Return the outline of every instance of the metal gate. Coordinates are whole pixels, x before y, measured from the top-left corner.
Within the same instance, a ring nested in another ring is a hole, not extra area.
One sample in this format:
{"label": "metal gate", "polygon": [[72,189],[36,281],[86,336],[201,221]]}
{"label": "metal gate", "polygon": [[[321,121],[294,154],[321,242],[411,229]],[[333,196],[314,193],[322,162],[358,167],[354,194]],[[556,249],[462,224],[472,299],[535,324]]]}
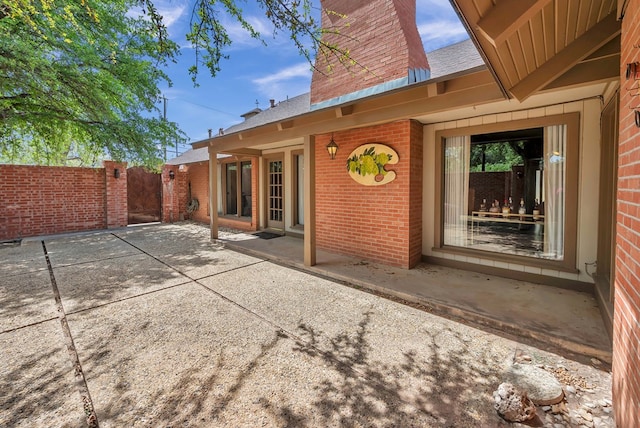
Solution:
{"label": "metal gate", "polygon": [[129,224],[156,222],[161,220],[162,194],[162,188],[161,175],[159,174],[146,171],[143,167],[133,167],[127,169],[128,219]]}

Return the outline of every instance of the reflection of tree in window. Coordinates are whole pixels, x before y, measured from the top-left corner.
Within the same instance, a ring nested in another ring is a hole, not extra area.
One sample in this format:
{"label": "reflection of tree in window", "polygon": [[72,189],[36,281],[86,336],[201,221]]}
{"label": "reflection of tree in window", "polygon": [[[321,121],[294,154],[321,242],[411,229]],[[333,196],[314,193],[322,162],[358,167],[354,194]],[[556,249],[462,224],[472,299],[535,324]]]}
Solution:
{"label": "reflection of tree in window", "polygon": [[[444,245],[460,246],[485,251],[556,260],[562,260],[564,256],[563,241],[564,196],[560,193],[549,200],[548,213],[544,212],[545,194],[551,195],[547,189],[556,188],[564,181],[564,127],[547,127],[549,141],[545,141],[545,128],[538,128],[473,135],[468,138],[454,137],[445,139],[444,198]],[[548,133],[557,129],[558,138]],[[541,212],[534,216],[534,206]]]}

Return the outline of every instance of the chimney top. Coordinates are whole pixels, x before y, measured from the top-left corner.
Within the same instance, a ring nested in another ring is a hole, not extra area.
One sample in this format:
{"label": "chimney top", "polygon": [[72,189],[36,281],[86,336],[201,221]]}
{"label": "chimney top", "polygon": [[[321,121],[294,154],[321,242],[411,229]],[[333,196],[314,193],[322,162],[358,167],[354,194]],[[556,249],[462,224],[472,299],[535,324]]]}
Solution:
{"label": "chimney top", "polygon": [[[358,64],[351,67],[340,63],[336,56],[317,55],[311,83],[311,109],[342,103],[428,79],[430,75],[428,62],[416,23],[416,0],[321,0],[322,14],[322,27],[326,29],[335,29],[323,35],[323,40],[329,45],[336,45],[339,49],[348,51],[350,56]],[[328,73],[320,71],[331,69]]]}
{"label": "chimney top", "polygon": [[223,128],[219,128],[218,135],[220,136],[224,135],[224,130]]}
{"label": "chimney top", "polygon": [[270,101],[270,108],[274,108],[276,106],[275,104],[275,100],[273,99],[268,100]]}
{"label": "chimney top", "polygon": [[255,108],[241,115],[241,117],[243,117],[245,121],[250,118],[262,112],[263,111],[259,108]]}

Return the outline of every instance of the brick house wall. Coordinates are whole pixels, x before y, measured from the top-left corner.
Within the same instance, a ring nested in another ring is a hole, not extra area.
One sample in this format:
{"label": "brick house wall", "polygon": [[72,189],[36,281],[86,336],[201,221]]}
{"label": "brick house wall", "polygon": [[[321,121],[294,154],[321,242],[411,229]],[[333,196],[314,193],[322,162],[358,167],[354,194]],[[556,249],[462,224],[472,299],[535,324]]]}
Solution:
{"label": "brick house wall", "polygon": [[[399,267],[411,268],[421,260],[422,218],[422,125],[413,121],[406,120],[387,124],[335,133],[334,138],[339,147],[335,160],[329,159],[325,148],[331,135],[324,135],[316,137],[316,193],[317,247]],[[346,171],[346,163],[350,153],[359,146],[368,143],[382,143],[398,152],[399,162],[386,168],[397,173],[396,180],[381,186],[364,186],[355,182]]]}
{"label": "brick house wall", "polygon": [[191,198],[197,199],[199,203],[199,209],[193,212],[190,217],[192,220],[208,224],[210,222],[209,205],[209,169],[208,162],[200,162],[197,163],[187,165],[188,180],[191,190]]}
{"label": "brick house wall", "polygon": [[[166,165],[163,170],[162,178],[163,186],[163,222],[171,222],[189,219],[206,224],[210,223],[209,198],[209,165],[208,161],[188,164],[181,169],[176,165]],[[220,216],[218,221],[220,226],[249,231],[256,231],[258,227],[258,180],[259,158],[251,158],[252,168],[252,177],[251,181],[252,191],[252,214],[250,223],[244,220]],[[198,198],[199,208],[190,215],[186,212],[186,207],[189,201],[189,187],[191,192],[191,198]],[[176,176],[172,184],[168,175],[168,170],[173,170]]]}
{"label": "brick house wall", "polygon": [[[350,57],[359,63],[347,69],[332,56],[328,63],[322,54],[317,55],[311,86],[311,104],[313,104],[401,78],[407,78],[409,69],[429,69],[428,62],[416,25],[416,0],[322,0],[322,28],[337,28],[340,34],[327,34],[323,36],[326,41],[350,52]],[[353,35],[352,40],[344,35]],[[342,16],[327,11],[336,12]]]}
{"label": "brick house wall", "polygon": [[[127,194],[126,163],[119,163],[104,161],[104,168],[87,168],[11,165],[0,165],[0,202],[0,240],[9,240],[34,236],[122,227],[127,226]],[[114,168],[119,168],[120,178],[114,178]]]}
{"label": "brick house wall", "polygon": [[[162,170],[161,176],[162,186],[162,223],[170,223],[185,220],[187,213],[186,211],[188,191],[188,177],[186,171],[181,171],[179,167],[175,165],[165,165]],[[175,174],[172,180],[169,173],[171,170]]]}
{"label": "brick house wall", "polygon": [[[618,170],[616,258],[613,342],[613,392],[616,420],[619,427],[638,426],[640,407],[640,163],[640,129],[635,124],[635,111],[630,108],[640,104],[637,97],[625,88],[637,85],[638,81],[626,81],[626,67],[628,63],[640,62],[640,48],[634,46],[640,44],[640,0],[630,0],[627,5],[626,12],[622,21],[621,58],[621,85]],[[640,79],[640,73],[636,73],[635,79]]]}

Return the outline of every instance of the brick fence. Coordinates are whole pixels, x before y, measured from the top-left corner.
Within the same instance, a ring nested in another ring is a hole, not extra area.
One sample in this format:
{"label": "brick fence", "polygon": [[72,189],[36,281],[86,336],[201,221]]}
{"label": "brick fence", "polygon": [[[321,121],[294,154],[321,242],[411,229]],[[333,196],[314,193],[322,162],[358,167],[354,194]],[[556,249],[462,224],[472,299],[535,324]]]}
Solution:
{"label": "brick fence", "polygon": [[[119,163],[105,160],[103,168],[53,167],[42,166],[0,165],[0,240],[10,240],[33,236],[121,227],[127,226],[127,192],[126,163]],[[117,167],[119,174],[117,179],[114,172]]]}

